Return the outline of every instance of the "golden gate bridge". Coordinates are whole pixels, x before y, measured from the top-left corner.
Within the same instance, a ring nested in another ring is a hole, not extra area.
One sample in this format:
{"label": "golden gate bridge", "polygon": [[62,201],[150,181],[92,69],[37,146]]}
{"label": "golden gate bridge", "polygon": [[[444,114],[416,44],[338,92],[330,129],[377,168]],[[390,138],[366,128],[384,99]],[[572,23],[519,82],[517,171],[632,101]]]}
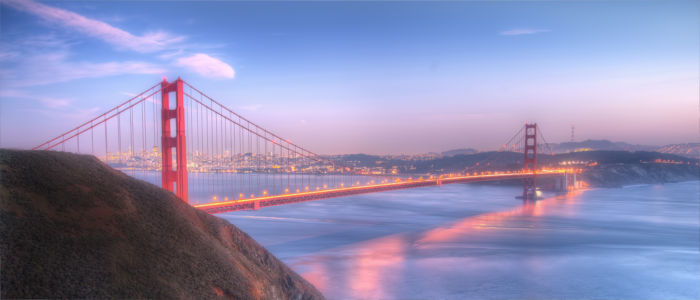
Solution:
{"label": "golden gate bridge", "polygon": [[[576,182],[576,170],[556,168],[538,168],[536,155],[546,149],[552,154],[537,124],[526,124],[493,155],[457,173],[427,175],[415,179],[373,174],[355,166],[350,166],[315,153],[258,125],[233,111],[181,79],[170,82],[164,80],[98,116],[37,146],[33,150],[56,150],[91,154],[118,168],[159,171],[162,187],[195,207],[210,213],[219,213],[367,193],[468,182],[514,180],[523,180],[523,199],[536,198],[537,178],[553,178],[557,190],[564,191],[572,189]],[[523,152],[523,166],[495,172],[483,168],[500,159],[507,152]],[[191,173],[201,173],[237,176],[208,176],[191,182],[187,175]],[[199,195],[191,202],[190,190],[197,190]],[[538,144],[538,137],[544,141]]]}

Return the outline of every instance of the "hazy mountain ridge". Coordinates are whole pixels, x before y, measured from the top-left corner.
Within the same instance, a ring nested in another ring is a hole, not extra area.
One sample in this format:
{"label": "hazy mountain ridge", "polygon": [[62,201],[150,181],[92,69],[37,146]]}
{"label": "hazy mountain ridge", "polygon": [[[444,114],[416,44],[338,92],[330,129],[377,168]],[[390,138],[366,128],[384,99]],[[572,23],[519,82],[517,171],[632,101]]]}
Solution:
{"label": "hazy mountain ridge", "polygon": [[555,153],[571,152],[579,150],[598,150],[621,151],[628,151],[632,152],[637,151],[655,151],[659,146],[630,144],[625,142],[615,142],[607,140],[595,140],[589,139],[584,141],[574,142],[550,143],[549,145]]}
{"label": "hazy mountain ridge", "polygon": [[[607,140],[595,140],[590,139],[582,141],[574,142],[550,143],[549,146],[554,153],[561,153],[581,151],[603,150],[612,151],[627,151],[631,152],[640,151],[646,151],[673,154],[679,155],[692,158],[700,158],[700,143],[692,143],[670,144],[662,146],[632,144],[624,142],[615,142]],[[464,149],[455,149],[442,152],[442,156],[452,156],[460,154],[470,154],[477,153],[480,151],[470,148]]]}
{"label": "hazy mountain ridge", "polygon": [[442,152],[441,151],[441,155],[446,156],[451,156],[465,154],[471,154],[478,153],[479,151],[475,149],[471,148],[461,148],[459,149],[455,149]]}
{"label": "hazy mountain ridge", "polygon": [[[643,183],[661,183],[700,179],[699,159],[673,154],[648,151],[626,151],[593,150],[589,151],[568,152],[552,155],[538,154],[538,166],[550,168],[570,167],[584,169],[583,177],[593,186],[616,186]],[[469,154],[460,154],[449,156],[444,156],[428,159],[388,159],[382,156],[362,155],[353,155],[344,160],[345,156],[341,156],[342,162],[356,167],[394,169],[399,170],[398,174],[422,176],[428,174],[436,174],[506,170],[520,170],[523,166],[523,153],[492,151]]]}
{"label": "hazy mountain ridge", "polygon": [[[460,154],[449,156],[442,156],[425,159],[421,157],[400,159],[392,158],[387,156],[367,155],[361,154],[343,155],[336,157],[343,164],[360,167],[382,167],[389,168],[394,166],[405,169],[412,165],[418,172],[431,172],[441,170],[455,171],[474,167],[477,162],[480,169],[489,168],[501,168],[512,165],[515,169],[521,167],[523,162],[523,154],[515,152],[488,151],[471,154]],[[647,151],[634,151],[636,152],[613,150],[592,150],[590,151],[566,152],[553,155],[539,153],[537,162],[541,165],[557,165],[565,161],[586,161],[602,163],[628,163],[651,162],[657,160],[681,162],[685,164],[696,164],[700,160],[675,154]]]}
{"label": "hazy mountain ridge", "polygon": [[672,144],[661,146],[645,145],[631,144],[624,142],[612,142],[608,140],[588,140],[580,142],[568,142],[556,144],[557,143],[550,144],[550,146],[555,153],[571,152],[578,151],[603,150],[630,151],[630,152],[641,151],[646,151],[673,154],[693,158],[700,158],[700,143],[694,143]]}
{"label": "hazy mountain ridge", "polygon": [[588,185],[595,187],[618,187],[635,184],[659,184],[686,181],[695,180],[700,180],[700,168],[695,165],[652,164],[631,163],[627,164],[606,164],[598,165],[585,169],[580,176]]}

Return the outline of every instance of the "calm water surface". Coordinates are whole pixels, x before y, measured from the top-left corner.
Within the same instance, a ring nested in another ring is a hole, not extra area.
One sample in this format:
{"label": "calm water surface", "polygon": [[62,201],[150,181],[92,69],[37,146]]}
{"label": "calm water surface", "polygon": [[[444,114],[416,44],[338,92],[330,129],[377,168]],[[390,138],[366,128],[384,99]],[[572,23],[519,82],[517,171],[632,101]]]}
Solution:
{"label": "calm water surface", "polygon": [[594,189],[561,196],[552,195],[534,203],[525,203],[513,197],[522,191],[517,187],[457,184],[330,199],[218,215],[237,225],[313,284],[330,299],[685,299],[700,299],[700,186],[697,181],[663,185],[642,185],[616,189]]}

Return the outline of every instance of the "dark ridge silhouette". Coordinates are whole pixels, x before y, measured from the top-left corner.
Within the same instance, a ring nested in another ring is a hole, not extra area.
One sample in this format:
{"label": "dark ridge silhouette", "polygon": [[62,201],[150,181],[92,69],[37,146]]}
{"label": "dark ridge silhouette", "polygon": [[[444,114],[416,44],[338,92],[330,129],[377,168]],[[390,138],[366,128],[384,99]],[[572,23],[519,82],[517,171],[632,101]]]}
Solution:
{"label": "dark ridge silhouette", "polygon": [[167,299],[323,299],[322,295],[311,285],[281,262],[246,234],[226,221],[195,209],[158,187],[132,178],[107,166],[94,157],[61,152],[0,150],[0,298],[144,298]]}

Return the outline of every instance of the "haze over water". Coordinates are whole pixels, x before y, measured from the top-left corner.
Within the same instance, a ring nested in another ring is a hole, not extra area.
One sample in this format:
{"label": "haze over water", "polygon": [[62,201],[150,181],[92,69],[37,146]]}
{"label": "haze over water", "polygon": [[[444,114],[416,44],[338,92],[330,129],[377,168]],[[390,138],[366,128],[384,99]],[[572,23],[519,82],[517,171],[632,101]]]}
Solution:
{"label": "haze over water", "polygon": [[700,189],[697,181],[663,185],[642,185],[616,189],[594,189],[561,196],[548,195],[546,199],[528,205],[513,197],[521,191],[518,187],[458,184],[322,200],[219,215],[242,229],[312,283],[330,299],[465,299],[498,299],[511,298],[544,299],[696,299],[700,297],[699,209]]}

